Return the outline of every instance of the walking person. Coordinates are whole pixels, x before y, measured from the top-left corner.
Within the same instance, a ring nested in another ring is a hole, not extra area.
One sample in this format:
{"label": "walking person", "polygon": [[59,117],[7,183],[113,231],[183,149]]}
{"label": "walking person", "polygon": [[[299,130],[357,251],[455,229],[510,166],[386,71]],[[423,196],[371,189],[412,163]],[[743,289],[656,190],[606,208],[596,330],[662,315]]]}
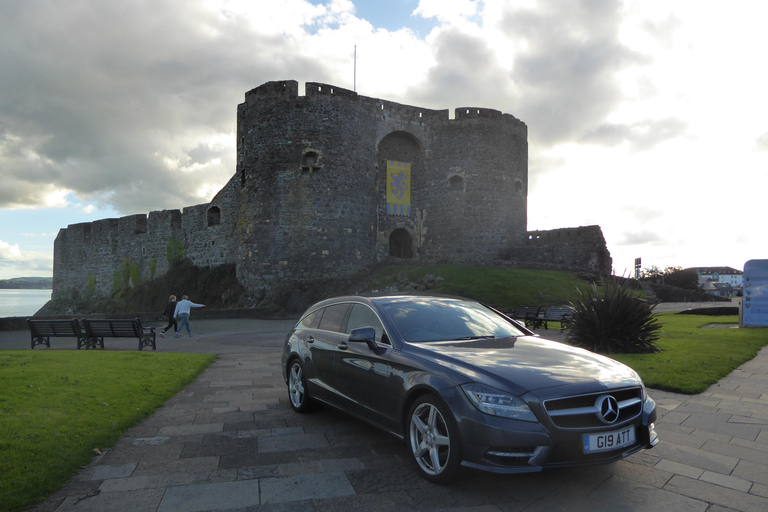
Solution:
{"label": "walking person", "polygon": [[175,317],[175,310],[177,303],[177,299],[175,295],[171,295],[162,316],[167,317],[168,321],[168,325],[162,329],[160,333],[161,337],[165,337],[165,334],[172,326],[175,333],[178,327],[177,321]]}
{"label": "walking person", "polygon": [[196,308],[205,307],[205,304],[197,304],[190,301],[187,295],[183,295],[182,300],[177,303],[174,315],[178,320],[178,327],[176,331],[175,337],[178,338],[183,328],[186,327],[188,333],[191,338],[193,335],[190,324],[189,317],[191,308]]}

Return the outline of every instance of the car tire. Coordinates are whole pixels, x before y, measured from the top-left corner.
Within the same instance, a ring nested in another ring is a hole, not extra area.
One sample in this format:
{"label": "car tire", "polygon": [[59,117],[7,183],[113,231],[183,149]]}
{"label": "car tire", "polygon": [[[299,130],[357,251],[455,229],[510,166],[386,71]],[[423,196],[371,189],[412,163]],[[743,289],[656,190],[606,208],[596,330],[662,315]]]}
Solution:
{"label": "car tire", "polygon": [[436,483],[446,483],[452,480],[458,472],[461,458],[458,430],[449,409],[436,396],[429,394],[421,397],[413,404],[408,415],[407,442],[415,463],[422,476],[429,481]]}
{"label": "car tire", "polygon": [[293,359],[290,364],[288,374],[288,387],[289,401],[293,410],[299,413],[308,412],[315,408],[313,401],[309,396],[306,377],[303,366],[298,359]]}

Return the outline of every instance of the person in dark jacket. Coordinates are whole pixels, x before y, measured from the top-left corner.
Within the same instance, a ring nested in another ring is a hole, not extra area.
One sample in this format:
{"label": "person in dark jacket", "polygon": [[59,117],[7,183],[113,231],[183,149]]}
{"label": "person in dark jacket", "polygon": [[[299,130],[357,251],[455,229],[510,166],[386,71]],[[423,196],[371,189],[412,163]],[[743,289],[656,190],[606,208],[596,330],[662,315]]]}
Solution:
{"label": "person in dark jacket", "polygon": [[177,303],[177,299],[175,295],[171,295],[163,313],[163,316],[167,317],[169,322],[167,326],[160,332],[161,337],[165,337],[165,332],[173,326],[174,333],[178,327],[177,319],[175,317],[175,310]]}

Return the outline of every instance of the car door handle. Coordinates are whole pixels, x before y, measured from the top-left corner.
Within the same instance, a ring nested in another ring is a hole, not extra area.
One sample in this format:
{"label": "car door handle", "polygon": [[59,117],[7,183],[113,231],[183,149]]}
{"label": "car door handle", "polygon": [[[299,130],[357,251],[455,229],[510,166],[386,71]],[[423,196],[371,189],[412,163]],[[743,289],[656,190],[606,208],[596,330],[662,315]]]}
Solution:
{"label": "car door handle", "polygon": [[307,338],[307,342],[311,344],[314,343],[315,340],[314,339],[312,336],[310,336]]}
{"label": "car door handle", "polygon": [[348,345],[346,342],[342,341],[343,342],[339,342],[337,346],[340,350],[346,350],[348,349]]}

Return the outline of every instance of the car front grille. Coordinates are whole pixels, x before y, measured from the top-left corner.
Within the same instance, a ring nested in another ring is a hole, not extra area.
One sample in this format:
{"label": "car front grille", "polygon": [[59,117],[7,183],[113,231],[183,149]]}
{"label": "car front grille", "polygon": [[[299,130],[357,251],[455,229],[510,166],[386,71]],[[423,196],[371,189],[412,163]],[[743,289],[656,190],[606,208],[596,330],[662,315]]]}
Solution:
{"label": "car front grille", "polygon": [[642,412],[642,387],[634,387],[623,389],[548,400],[544,400],[544,407],[550,419],[555,426],[565,429],[573,429],[603,427],[621,423],[636,417]]}

